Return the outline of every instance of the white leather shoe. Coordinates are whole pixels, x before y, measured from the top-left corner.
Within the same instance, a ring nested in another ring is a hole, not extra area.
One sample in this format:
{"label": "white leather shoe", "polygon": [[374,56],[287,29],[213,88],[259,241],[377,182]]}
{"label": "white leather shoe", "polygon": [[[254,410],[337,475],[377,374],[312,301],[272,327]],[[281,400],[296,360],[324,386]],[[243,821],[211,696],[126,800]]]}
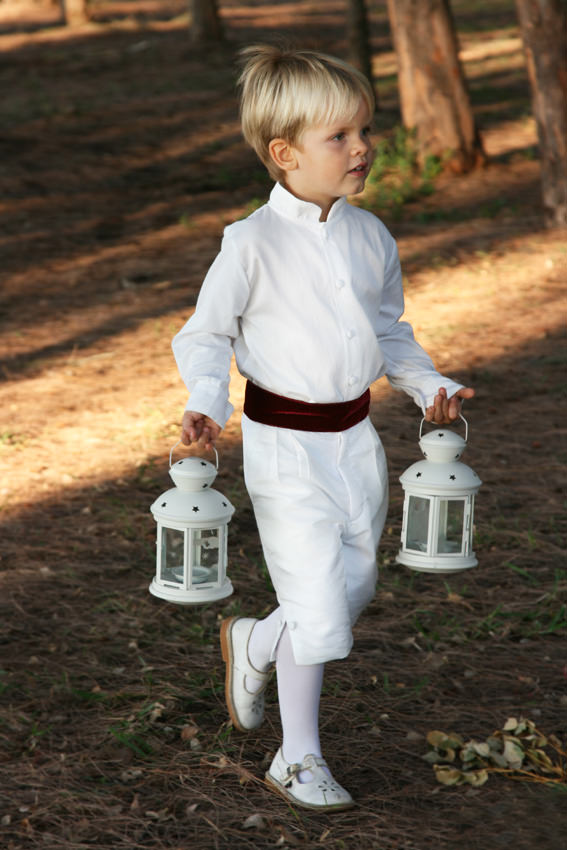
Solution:
{"label": "white leather shoe", "polygon": [[[290,802],[307,809],[323,811],[348,809],[355,805],[351,795],[330,776],[323,768],[328,766],[323,758],[310,754],[306,755],[301,763],[290,764],[284,758],[280,747],[269,770],[265,775],[267,783]],[[314,778],[306,782],[299,782],[298,776],[301,771],[309,771]]]}
{"label": "white leather shoe", "polygon": [[[225,693],[228,710],[234,726],[241,731],[247,731],[260,727],[264,718],[264,691],[273,669],[266,672],[262,672],[253,667],[248,656],[248,644],[252,630],[257,620],[252,618],[231,617],[222,621],[220,633],[222,656],[226,664]],[[262,687],[253,693],[246,689],[246,676],[262,681]]]}

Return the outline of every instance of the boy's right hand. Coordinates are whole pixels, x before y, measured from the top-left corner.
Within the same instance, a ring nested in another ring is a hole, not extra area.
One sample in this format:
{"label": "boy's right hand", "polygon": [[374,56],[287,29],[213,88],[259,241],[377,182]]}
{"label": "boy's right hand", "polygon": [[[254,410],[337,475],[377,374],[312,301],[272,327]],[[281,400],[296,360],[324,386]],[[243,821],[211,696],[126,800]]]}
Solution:
{"label": "boy's right hand", "polygon": [[203,414],[195,411],[185,411],[182,421],[181,441],[185,446],[195,442],[202,446],[208,450],[212,450],[217,439],[222,429],[216,422]]}
{"label": "boy's right hand", "polygon": [[475,393],[474,389],[464,387],[460,389],[450,398],[447,397],[447,392],[445,388],[441,386],[434,400],[434,404],[426,409],[425,414],[425,420],[440,425],[453,423],[460,415],[462,404],[462,400],[474,397]]}

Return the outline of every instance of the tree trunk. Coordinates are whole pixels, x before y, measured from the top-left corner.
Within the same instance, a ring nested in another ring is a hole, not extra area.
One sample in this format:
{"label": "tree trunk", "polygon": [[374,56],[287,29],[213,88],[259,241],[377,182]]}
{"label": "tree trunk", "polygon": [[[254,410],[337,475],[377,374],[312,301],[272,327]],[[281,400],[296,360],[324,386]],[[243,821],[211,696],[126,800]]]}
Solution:
{"label": "tree trunk", "polygon": [[87,0],[60,0],[63,15],[65,22],[68,26],[77,26],[88,22]]}
{"label": "tree trunk", "polygon": [[515,0],[522,33],[532,94],[533,111],[536,119],[541,156],[542,192],[546,221],[549,226],[567,227],[567,10],[561,0]]}
{"label": "tree trunk", "polygon": [[190,33],[192,44],[208,44],[221,42],[223,38],[223,32],[218,12],[218,0],[189,0],[189,8],[191,15],[191,21]]}
{"label": "tree trunk", "polygon": [[458,56],[458,44],[448,0],[388,0],[389,15],[398,61],[399,88],[403,123],[408,128],[415,128],[421,157],[432,155],[443,157],[455,172],[466,172],[484,160],[480,139],[476,128],[463,72]]}
{"label": "tree trunk", "polygon": [[372,58],[372,53],[370,42],[368,16],[365,0],[348,0],[347,9],[347,21],[349,48],[349,57],[351,64],[359,70],[373,83]]}

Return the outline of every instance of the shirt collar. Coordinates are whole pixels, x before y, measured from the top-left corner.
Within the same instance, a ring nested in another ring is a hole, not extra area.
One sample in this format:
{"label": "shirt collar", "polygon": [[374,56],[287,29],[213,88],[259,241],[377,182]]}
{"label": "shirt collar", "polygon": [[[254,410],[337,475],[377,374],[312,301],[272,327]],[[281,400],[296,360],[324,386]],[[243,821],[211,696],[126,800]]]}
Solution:
{"label": "shirt collar", "polygon": [[270,194],[269,206],[285,217],[303,223],[315,225],[322,227],[331,221],[341,216],[348,203],[345,197],[341,197],[335,201],[331,208],[326,222],[320,222],[321,210],[320,206],[314,203],[301,200],[288,191],[282,184],[276,183]]}

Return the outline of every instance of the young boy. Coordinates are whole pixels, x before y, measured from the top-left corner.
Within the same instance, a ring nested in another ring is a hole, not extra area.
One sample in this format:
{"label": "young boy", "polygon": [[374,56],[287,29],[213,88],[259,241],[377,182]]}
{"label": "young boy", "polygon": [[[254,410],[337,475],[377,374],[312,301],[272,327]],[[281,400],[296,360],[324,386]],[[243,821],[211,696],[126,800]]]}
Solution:
{"label": "young boy", "polygon": [[339,60],[315,52],[256,45],[243,51],[245,63],[240,82],[242,131],[276,182],[268,203],[245,220],[226,227],[222,247],[203,284],[194,314],[173,341],[174,354],[190,395],[182,426],[182,442],[213,445],[233,409],[228,400],[229,367],[233,350],[240,372],[248,379],[242,423],[245,481],[252,501],[266,561],[279,605],[265,620],[231,617],[221,625],[221,647],[226,666],[226,698],[231,719],[238,730],[257,729],[264,716],[264,690],[275,661],[283,741],[265,777],[269,785],[295,804],[319,811],[352,807],[352,797],[333,778],[321,754],[318,725],[319,702],[325,661],[347,657],[352,646],[352,625],[376,592],[376,551],[387,512],[387,471],[382,445],[368,417],[370,384],[386,373],[393,386],[409,393],[431,421],[444,424],[457,418],[462,400],[475,392],[440,376],[404,321],[401,275],[395,241],[376,216],[348,204],[345,196],[362,191],[373,158],[369,137],[375,99],[369,83],[358,71]]}

